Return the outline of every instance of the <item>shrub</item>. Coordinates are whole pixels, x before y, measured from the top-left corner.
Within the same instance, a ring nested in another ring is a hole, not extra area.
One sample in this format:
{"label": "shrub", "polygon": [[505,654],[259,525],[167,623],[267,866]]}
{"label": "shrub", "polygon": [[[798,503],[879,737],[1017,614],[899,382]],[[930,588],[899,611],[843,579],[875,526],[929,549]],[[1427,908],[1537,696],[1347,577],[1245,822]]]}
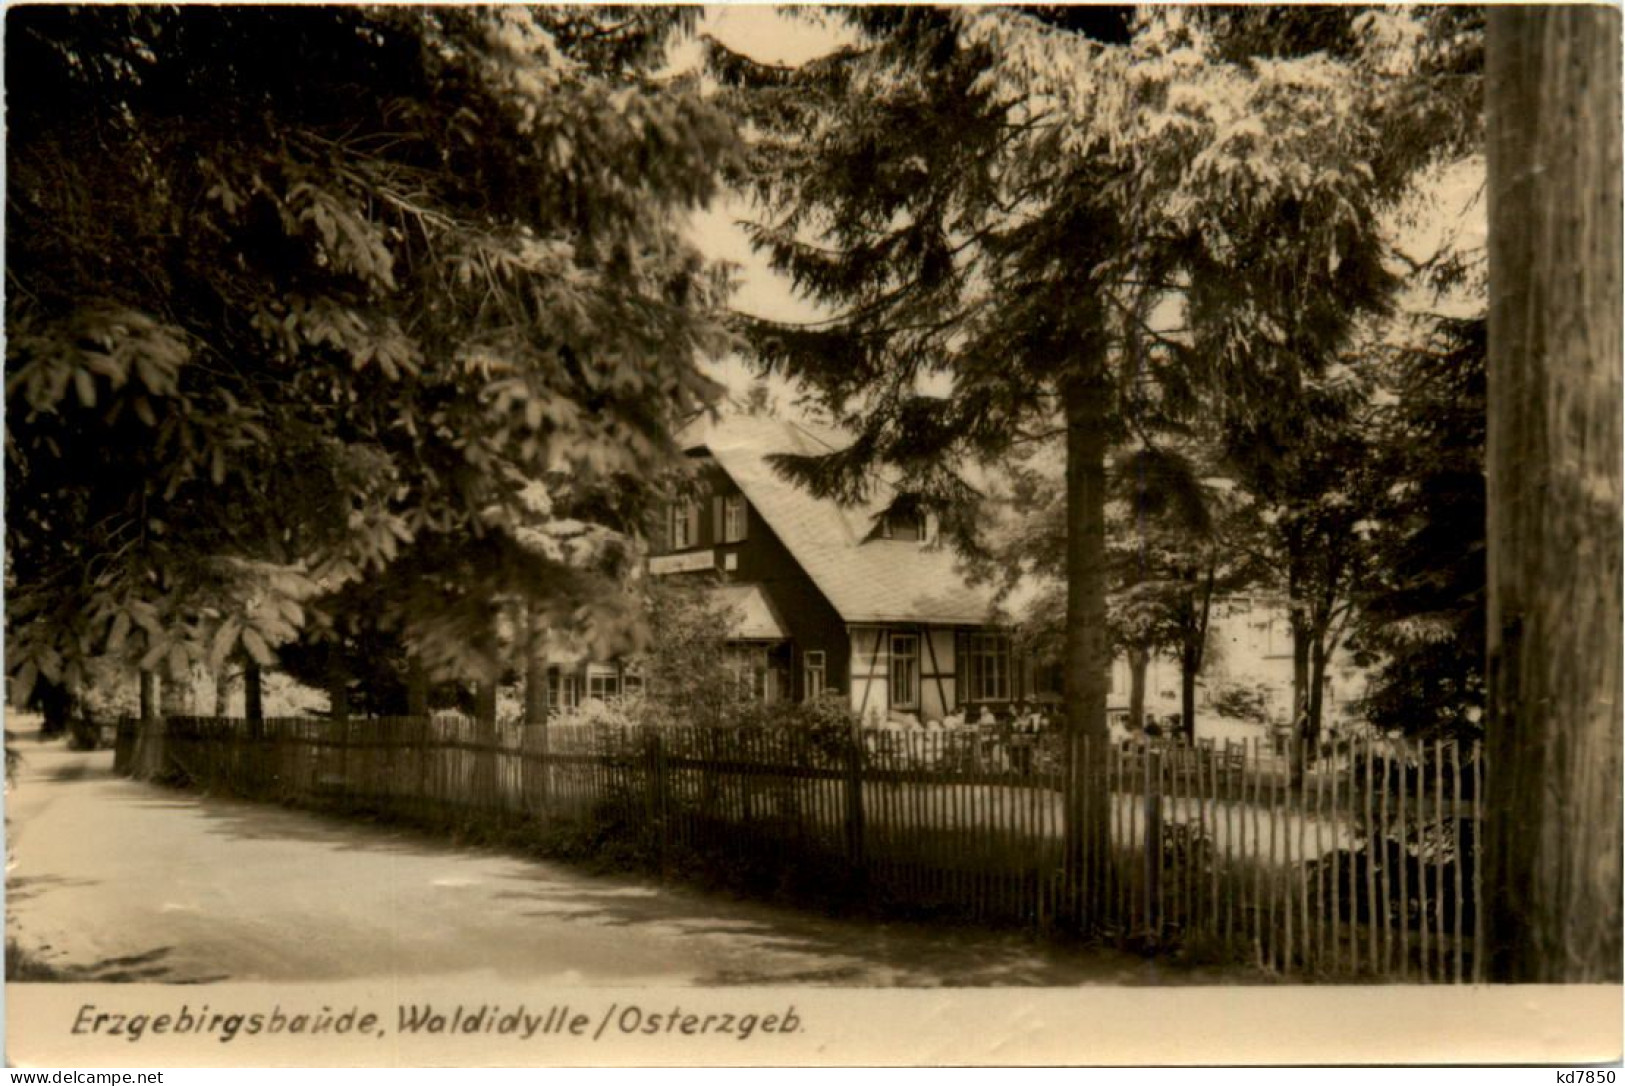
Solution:
{"label": "shrub", "polygon": [[1261,723],[1269,723],[1268,695],[1264,685],[1248,686],[1237,684],[1223,686],[1213,697],[1212,706],[1215,712],[1221,716]]}

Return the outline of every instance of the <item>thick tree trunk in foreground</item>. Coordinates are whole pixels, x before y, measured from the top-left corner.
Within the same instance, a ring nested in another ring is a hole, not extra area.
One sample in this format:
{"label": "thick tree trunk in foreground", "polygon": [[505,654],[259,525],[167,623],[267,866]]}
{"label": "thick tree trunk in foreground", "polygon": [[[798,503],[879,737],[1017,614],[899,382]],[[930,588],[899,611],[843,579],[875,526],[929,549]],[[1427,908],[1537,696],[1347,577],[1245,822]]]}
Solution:
{"label": "thick tree trunk in foreground", "polygon": [[1099,917],[1108,842],[1109,812],[1105,770],[1108,739],[1106,720],[1109,656],[1106,634],[1105,503],[1106,408],[1109,389],[1097,382],[1074,380],[1064,388],[1067,435],[1066,487],[1068,501],[1066,659],[1065,683],[1068,745],[1065,814],[1064,866],[1074,923],[1087,925]]}
{"label": "thick tree trunk in foreground", "polygon": [[1490,281],[1488,464],[1489,529],[1489,768],[1486,881],[1492,980],[1544,982],[1619,981],[1621,973],[1621,274],[1620,13],[1603,6],[1512,6],[1490,8],[1488,50]]}

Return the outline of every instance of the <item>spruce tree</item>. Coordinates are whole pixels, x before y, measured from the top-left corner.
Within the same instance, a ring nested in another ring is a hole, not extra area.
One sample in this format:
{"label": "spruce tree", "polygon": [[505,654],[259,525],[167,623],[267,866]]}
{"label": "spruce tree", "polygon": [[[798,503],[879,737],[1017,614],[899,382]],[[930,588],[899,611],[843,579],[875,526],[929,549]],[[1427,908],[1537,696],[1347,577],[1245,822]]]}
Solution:
{"label": "spruce tree", "polygon": [[753,242],[833,317],[812,327],[747,322],[762,367],[808,386],[857,439],[841,454],[781,465],[820,494],[855,499],[878,463],[902,476],[904,501],[934,509],[963,547],[975,549],[975,489],[956,469],[966,462],[998,463],[1016,444],[1054,439],[1064,445],[1067,517],[1065,679],[1069,744],[1065,855],[1071,919],[1081,923],[1100,884],[1107,844],[1103,765],[1107,671],[1106,460],[1111,449],[1215,407],[1240,420],[1274,409],[1293,378],[1325,364],[1351,313],[1384,297],[1377,209],[1403,191],[1410,170],[1439,145],[1396,150],[1390,138],[1421,111],[1410,96],[1440,68],[1431,13],[1367,14],[1320,9],[1277,34],[1266,19],[1224,10],[1159,9],[1141,14],[1103,7],[941,10],[906,7],[843,10],[854,43],[796,69],[761,65],[712,43],[712,65],[754,127],[751,180],[760,203]]}

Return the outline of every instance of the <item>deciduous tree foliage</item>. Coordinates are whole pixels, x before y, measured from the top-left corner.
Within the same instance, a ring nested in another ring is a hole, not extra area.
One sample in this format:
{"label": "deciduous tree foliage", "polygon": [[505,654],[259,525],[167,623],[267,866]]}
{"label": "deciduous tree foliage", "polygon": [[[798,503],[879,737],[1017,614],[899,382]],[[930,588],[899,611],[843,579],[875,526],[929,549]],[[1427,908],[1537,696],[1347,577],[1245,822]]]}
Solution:
{"label": "deciduous tree foliage", "polygon": [[1227,458],[1251,502],[1256,527],[1243,544],[1275,573],[1276,588],[1286,607],[1293,637],[1293,719],[1312,753],[1321,733],[1325,672],[1334,653],[1344,644],[1355,616],[1356,595],[1371,564],[1365,529],[1383,485],[1376,470],[1370,403],[1375,366],[1341,365],[1293,380],[1290,404],[1247,420],[1230,419]]}
{"label": "deciduous tree foliage", "polygon": [[[1000,459],[1015,442],[1065,435],[1068,521],[1066,686],[1070,735],[1104,747],[1107,680],[1106,453],[1133,433],[1176,423],[1217,400],[1228,415],[1245,420],[1269,412],[1297,376],[1324,363],[1350,312],[1381,287],[1377,209],[1404,189],[1406,170],[1432,148],[1412,139],[1395,155],[1396,118],[1440,64],[1430,13],[1319,12],[1278,32],[1263,14],[1161,8],[1138,15],[1095,7],[939,10],[862,8],[844,14],[856,43],[794,70],[769,67],[713,46],[714,70],[734,84],[757,132],[752,173],[762,205],[754,239],[776,266],[836,315],[819,326],[749,328],[765,366],[809,385],[859,437],[845,453],[788,467],[822,493],[851,497],[877,462],[900,471],[911,499],[936,508],[948,530],[971,536],[970,489],[953,465]],[[1104,854],[1104,794],[1073,743],[1066,856],[1069,869]],[[1189,329],[1173,336],[1154,317],[1172,303]],[[920,396],[927,379],[952,385],[946,400]]]}
{"label": "deciduous tree foliage", "polygon": [[673,452],[668,429],[714,393],[694,363],[730,341],[716,318],[726,282],[682,239],[681,213],[708,200],[737,146],[732,124],[687,80],[656,77],[665,44],[693,20],[693,12],[652,8],[39,7],[8,11],[7,456],[8,664],[22,690],[39,678],[72,684],[87,659],[110,653],[172,674],[240,652],[263,664],[290,638],[354,636],[365,624],[392,630],[439,669],[488,674],[497,666],[492,601],[517,600],[609,647],[630,630],[618,577],[634,556],[641,514]]}
{"label": "deciduous tree foliage", "polygon": [[[1109,464],[1107,509],[1107,616],[1109,645],[1114,655],[1125,657],[1129,672],[1129,727],[1143,727],[1147,670],[1152,658],[1166,653],[1178,663],[1182,677],[1181,727],[1194,735],[1195,686],[1205,664],[1214,603],[1264,578],[1265,572],[1247,537],[1257,533],[1250,506],[1226,480],[1202,472],[1200,456],[1211,454],[1194,445],[1185,448],[1155,447],[1119,451]],[[1029,467],[1017,468],[1011,496],[1015,514],[992,542],[993,564],[1011,584],[1030,579],[1042,586],[1017,617],[1024,647],[1041,659],[1058,661],[1064,656],[1066,509],[1061,481]]]}

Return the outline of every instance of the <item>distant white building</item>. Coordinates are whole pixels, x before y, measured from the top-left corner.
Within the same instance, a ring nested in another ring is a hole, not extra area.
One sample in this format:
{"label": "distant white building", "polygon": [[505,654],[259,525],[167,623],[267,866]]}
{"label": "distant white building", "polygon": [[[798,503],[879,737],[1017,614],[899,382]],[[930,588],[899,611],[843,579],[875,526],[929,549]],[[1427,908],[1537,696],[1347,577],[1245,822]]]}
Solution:
{"label": "distant white building", "polygon": [[[1215,601],[1211,617],[1208,652],[1197,685],[1197,737],[1205,739],[1204,722],[1213,730],[1213,701],[1229,688],[1240,687],[1259,692],[1272,723],[1288,724],[1292,717],[1293,660],[1291,624],[1285,606],[1266,597],[1239,596]],[[1341,647],[1326,668],[1322,720],[1331,725],[1354,716],[1356,703],[1366,694],[1367,675]],[[1145,712],[1159,721],[1180,713],[1180,668],[1176,657],[1154,657],[1147,670]],[[1108,710],[1115,715],[1126,714],[1129,708],[1130,670],[1127,659],[1119,656],[1112,665]]]}

